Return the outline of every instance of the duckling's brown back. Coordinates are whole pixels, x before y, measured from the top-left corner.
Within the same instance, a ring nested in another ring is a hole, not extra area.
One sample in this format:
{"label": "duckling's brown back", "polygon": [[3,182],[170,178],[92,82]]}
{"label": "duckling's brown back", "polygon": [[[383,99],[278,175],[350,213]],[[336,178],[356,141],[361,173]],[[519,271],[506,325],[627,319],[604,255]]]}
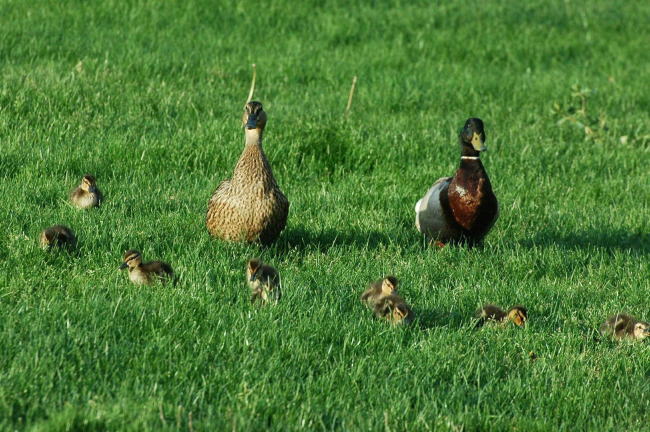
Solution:
{"label": "duckling's brown back", "polygon": [[154,274],[164,280],[169,279],[173,279],[174,273],[172,267],[168,264],[164,262],[158,261],[151,261],[153,262],[144,263],[140,266],[142,271],[149,274]]}

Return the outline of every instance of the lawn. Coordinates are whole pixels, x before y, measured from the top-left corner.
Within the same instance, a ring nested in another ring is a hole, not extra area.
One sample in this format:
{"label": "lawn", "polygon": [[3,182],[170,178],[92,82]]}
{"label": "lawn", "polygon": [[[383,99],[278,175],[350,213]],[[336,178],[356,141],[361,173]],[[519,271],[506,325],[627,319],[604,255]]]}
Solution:
{"label": "lawn", "polygon": [[[650,321],[650,117],[650,3],[646,1],[565,1],[337,2],[101,1],[0,1],[0,429],[46,431],[127,430],[453,430],[649,430],[650,415],[650,351],[646,343],[616,343],[597,336],[598,325],[609,315],[622,310]],[[243,147],[241,114],[250,83],[252,62],[258,64],[255,98],[263,102],[268,118],[264,146],[278,182],[291,203],[287,229],[271,248],[225,243],[209,237],[204,224],[207,201],[220,180],[229,177]],[[500,204],[500,218],[481,248],[429,248],[414,228],[414,204],[437,178],[452,174],[459,162],[458,129],[473,115],[485,121],[488,149],[482,157]],[[393,327],[374,318],[358,299],[369,281],[394,273],[418,320],[410,327]],[[257,255],[276,266],[283,277],[283,298],[276,307],[252,308],[244,278],[246,260]],[[118,267],[124,250],[139,248],[145,260],[161,259],[171,263],[180,279],[175,286],[136,287]],[[473,328],[474,309],[488,302],[529,307],[527,328]],[[40,230],[57,222],[71,226],[79,238],[78,253],[46,253],[37,246]],[[106,200],[101,208],[83,212],[70,206],[66,196],[86,172],[94,174]],[[348,119],[343,117],[351,81],[359,80]]]}

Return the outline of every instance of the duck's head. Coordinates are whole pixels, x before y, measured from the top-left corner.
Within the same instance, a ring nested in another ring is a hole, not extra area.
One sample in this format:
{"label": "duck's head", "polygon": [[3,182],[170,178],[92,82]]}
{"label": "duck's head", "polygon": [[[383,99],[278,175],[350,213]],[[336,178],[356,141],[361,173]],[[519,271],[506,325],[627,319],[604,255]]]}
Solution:
{"label": "duck's head", "polygon": [[126,268],[134,268],[140,265],[142,261],[140,252],[136,250],[129,250],[125,252],[123,258],[123,262],[119,269],[122,270]]}
{"label": "duck's head", "polygon": [[509,309],[507,313],[508,319],[520,327],[524,326],[527,320],[527,309],[522,306],[514,306]]}
{"label": "duck's head", "polygon": [[252,282],[256,280],[257,274],[262,265],[262,261],[261,260],[256,258],[257,259],[252,259],[248,261],[247,266],[247,276],[249,281]]}
{"label": "duck's head", "polygon": [[642,340],[643,339],[649,336],[650,336],[650,324],[645,322],[637,322],[634,327],[634,338]]}
{"label": "duck's head", "polygon": [[466,122],[460,133],[460,139],[462,150],[464,156],[478,156],[481,151],[486,151],[487,149],[486,144],[485,146],[486,137],[482,120],[478,118],[469,118]]}
{"label": "duck's head", "polygon": [[54,241],[56,240],[57,236],[56,232],[51,229],[46,229],[41,233],[40,240],[40,244],[43,249],[49,248],[49,247],[53,246]]}
{"label": "duck's head", "polygon": [[257,129],[261,131],[264,129],[267,119],[266,113],[264,111],[261,103],[256,101],[252,101],[247,103],[245,107],[244,112],[242,119],[244,128],[247,130],[253,130]]}
{"label": "duck's head", "polygon": [[396,303],[392,311],[391,321],[396,324],[409,324],[412,320],[412,315],[409,309],[406,304],[402,303]]}
{"label": "duck's head", "polygon": [[397,289],[398,281],[394,276],[386,276],[382,281],[382,286],[381,288],[382,294],[387,296],[395,293]]}
{"label": "duck's head", "polygon": [[82,190],[89,192],[93,192],[96,188],[96,181],[95,177],[89,174],[87,174],[83,176],[80,186]]}

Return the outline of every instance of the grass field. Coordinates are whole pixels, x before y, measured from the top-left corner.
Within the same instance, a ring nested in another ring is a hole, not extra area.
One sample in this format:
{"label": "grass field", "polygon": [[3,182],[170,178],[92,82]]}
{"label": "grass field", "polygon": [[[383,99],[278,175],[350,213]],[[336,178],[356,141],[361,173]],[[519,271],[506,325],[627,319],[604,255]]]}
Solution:
{"label": "grass field", "polygon": [[[610,314],[622,310],[649,320],[650,259],[650,88],[650,3],[646,1],[560,1],[384,2],[299,2],[119,1],[0,1],[0,429],[45,431],[118,430],[541,430],[650,430],[650,352],[646,343],[614,343],[597,336],[598,325]],[[207,201],[218,182],[229,176],[244,144],[239,121],[250,81],[251,63],[258,64],[257,97],[269,115],[264,145],[278,181],[291,202],[288,227],[272,248],[222,243],[209,237],[203,224]],[[427,248],[414,227],[414,204],[437,178],[453,173],[458,163],[457,131],[470,115],[485,120],[489,150],[483,159],[500,202],[501,216],[482,248]],[[419,320],[410,328],[393,328],[374,319],[357,299],[368,281],[394,273]],[[244,280],[245,260],[257,255],[279,267],[285,295],[277,307],[251,308]],[[135,287],[118,269],[123,251],[137,247],[145,258],[169,261],[181,278],[176,286]],[[528,305],[530,321],[526,329],[473,329],[472,312],[485,302]],[[36,245],[39,231],[57,222],[71,226],[81,241],[78,254],[45,253]],[[95,174],[106,199],[103,208],[82,212],[67,204],[67,195],[86,171]],[[352,76],[360,77],[348,122],[342,119]]]}

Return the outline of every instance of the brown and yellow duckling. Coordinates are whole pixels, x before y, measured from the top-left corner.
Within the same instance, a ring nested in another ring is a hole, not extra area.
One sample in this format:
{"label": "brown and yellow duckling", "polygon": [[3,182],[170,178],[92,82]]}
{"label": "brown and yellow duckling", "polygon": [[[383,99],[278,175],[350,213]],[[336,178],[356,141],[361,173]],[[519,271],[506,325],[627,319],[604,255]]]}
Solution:
{"label": "brown and yellow duckling", "polygon": [[252,259],[248,261],[246,275],[248,284],[251,290],[251,303],[259,301],[263,304],[270,302],[276,302],[280,300],[282,294],[281,289],[280,275],[274,267],[265,264],[259,259]]}
{"label": "brown and yellow duckling", "polygon": [[650,336],[650,323],[638,320],[632,316],[625,314],[617,314],[608,318],[600,327],[600,333],[604,336],[610,336],[616,339],[630,338],[631,339],[642,340],[649,336]]}
{"label": "brown and yellow duckling", "polygon": [[174,279],[174,274],[170,265],[164,262],[158,261],[154,261],[143,263],[140,252],[136,250],[128,250],[123,257],[123,262],[119,269],[121,270],[129,268],[129,278],[135,285],[149,285],[157,281],[166,282]]}
{"label": "brown and yellow duckling", "polygon": [[518,326],[521,327],[525,326],[528,316],[526,308],[520,305],[514,306],[506,311],[495,305],[488,304],[477,310],[476,317],[478,319],[477,328],[489,322],[505,323],[512,322]]}
{"label": "brown and yellow duckling", "polygon": [[68,227],[63,225],[54,225],[42,231],[39,240],[41,247],[45,249],[58,248],[73,249],[76,247],[77,241],[76,237],[72,230]]}
{"label": "brown and yellow duckling", "polygon": [[383,297],[374,305],[373,310],[374,314],[379,318],[387,320],[393,324],[409,324],[413,321],[414,315],[408,304],[397,294],[390,294],[390,295]]}
{"label": "brown and yellow duckling", "polygon": [[89,174],[83,176],[81,184],[70,193],[70,200],[74,206],[81,209],[86,209],[98,206],[101,204],[103,197],[96,185],[96,181],[95,177]]}
{"label": "brown and yellow duckling", "polygon": [[479,244],[493,226],[499,215],[498,203],[486,171],[480,159],[480,153],[487,149],[485,145],[486,137],[482,120],[470,117],[466,122],[460,134],[461,156],[460,165],[453,177],[444,177],[437,180],[415,207],[417,229],[428,238],[440,245],[450,242],[465,242],[471,245]]}
{"label": "brown and yellow duckling", "polygon": [[366,290],[361,294],[360,300],[370,308],[373,309],[377,303],[378,303],[384,298],[397,292],[398,280],[393,276],[388,276],[386,277],[372,282]]}
{"label": "brown and yellow duckling", "polygon": [[245,147],[236,165],[231,179],[222,181],[209,200],[206,221],[209,233],[213,236],[229,241],[259,242],[264,245],[273,243],[285,227],[289,209],[289,202],[278,186],[272,172],[271,167],[262,148],[262,139],[267,117],[260,102],[248,102],[245,107],[243,118],[245,133]]}

